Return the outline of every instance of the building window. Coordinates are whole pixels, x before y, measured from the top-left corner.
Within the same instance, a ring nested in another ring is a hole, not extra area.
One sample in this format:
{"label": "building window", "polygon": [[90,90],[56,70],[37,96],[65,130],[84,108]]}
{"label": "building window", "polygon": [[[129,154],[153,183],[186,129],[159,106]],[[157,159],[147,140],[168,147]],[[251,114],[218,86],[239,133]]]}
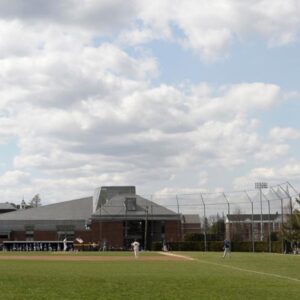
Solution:
{"label": "building window", "polygon": [[25,234],[26,241],[33,241],[34,239],[34,232],[32,231],[26,231]]}
{"label": "building window", "polygon": [[136,198],[127,198],[126,197],[125,202],[126,211],[136,211]]}
{"label": "building window", "polygon": [[142,221],[126,221],[125,224],[125,236],[127,236],[133,238],[138,236],[139,237],[143,235],[144,229],[144,225]]}
{"label": "building window", "polygon": [[63,241],[66,237],[68,241],[74,241],[75,239],[75,232],[73,231],[59,231],[58,233],[57,231],[58,239],[59,241]]}
{"label": "building window", "polygon": [[33,241],[34,239],[34,226],[32,225],[29,225],[25,226],[25,237],[26,241]]}
{"label": "building window", "polygon": [[5,240],[6,239],[10,239],[10,232],[0,232],[0,239]]}

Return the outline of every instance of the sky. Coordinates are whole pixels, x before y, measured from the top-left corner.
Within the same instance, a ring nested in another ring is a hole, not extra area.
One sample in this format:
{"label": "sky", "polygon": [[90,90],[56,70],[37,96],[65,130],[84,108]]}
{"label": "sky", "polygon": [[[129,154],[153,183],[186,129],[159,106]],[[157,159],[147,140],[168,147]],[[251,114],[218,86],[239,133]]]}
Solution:
{"label": "sky", "polygon": [[28,201],[36,194],[40,194],[43,204],[57,202],[92,195],[96,187],[108,185],[135,185],[139,194],[174,194],[254,189],[254,182],[263,181],[272,185],[288,181],[300,189],[300,130],[299,126],[300,98],[300,0],[254,0],[250,1],[230,0],[127,0],[80,0],[42,1],[1,0],[0,8],[0,202],[21,202],[22,198]]}

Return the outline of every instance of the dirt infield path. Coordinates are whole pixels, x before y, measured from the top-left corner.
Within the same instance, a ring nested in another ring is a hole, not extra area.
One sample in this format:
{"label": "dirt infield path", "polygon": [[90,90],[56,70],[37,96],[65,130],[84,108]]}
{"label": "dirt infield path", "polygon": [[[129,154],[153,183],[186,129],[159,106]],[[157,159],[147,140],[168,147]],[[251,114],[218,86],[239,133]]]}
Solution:
{"label": "dirt infield path", "polygon": [[185,259],[183,257],[175,256],[164,256],[166,255],[158,256],[141,256],[138,258],[134,258],[134,256],[97,256],[67,255],[40,255],[42,256],[36,255],[9,255],[5,256],[0,256],[0,261],[3,260],[37,261],[93,261],[91,262],[100,261],[181,261]]}

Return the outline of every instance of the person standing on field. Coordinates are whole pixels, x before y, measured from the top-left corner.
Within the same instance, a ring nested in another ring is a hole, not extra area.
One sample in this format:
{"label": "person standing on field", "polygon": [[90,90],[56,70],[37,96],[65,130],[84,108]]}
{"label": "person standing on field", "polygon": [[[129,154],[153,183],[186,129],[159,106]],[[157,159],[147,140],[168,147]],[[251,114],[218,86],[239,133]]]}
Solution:
{"label": "person standing on field", "polygon": [[64,251],[67,251],[67,239],[65,236],[65,239],[63,241]]}
{"label": "person standing on field", "polygon": [[138,258],[139,254],[139,250],[140,244],[139,242],[135,240],[131,245],[133,248],[135,258]]}
{"label": "person standing on field", "polygon": [[223,247],[224,251],[223,258],[224,258],[228,255],[230,258],[230,243],[226,238],[224,241],[224,245]]}

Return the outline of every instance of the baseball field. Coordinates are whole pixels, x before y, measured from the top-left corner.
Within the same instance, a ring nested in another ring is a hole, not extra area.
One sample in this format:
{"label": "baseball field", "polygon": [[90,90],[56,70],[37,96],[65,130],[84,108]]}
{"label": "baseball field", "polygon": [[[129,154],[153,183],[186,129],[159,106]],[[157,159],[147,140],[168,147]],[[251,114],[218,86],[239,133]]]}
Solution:
{"label": "baseball field", "polygon": [[0,283],[1,293],[0,299],[40,299],[53,299],[57,300],[66,299],[110,299],[114,300],[123,299],[230,299],[300,299],[300,256],[296,255],[233,253],[230,258],[223,259],[221,253],[185,252],[172,253],[148,252],[141,253],[139,258],[135,259],[131,252],[103,252],[56,253],[44,252],[14,253],[2,252],[0,256]]}

